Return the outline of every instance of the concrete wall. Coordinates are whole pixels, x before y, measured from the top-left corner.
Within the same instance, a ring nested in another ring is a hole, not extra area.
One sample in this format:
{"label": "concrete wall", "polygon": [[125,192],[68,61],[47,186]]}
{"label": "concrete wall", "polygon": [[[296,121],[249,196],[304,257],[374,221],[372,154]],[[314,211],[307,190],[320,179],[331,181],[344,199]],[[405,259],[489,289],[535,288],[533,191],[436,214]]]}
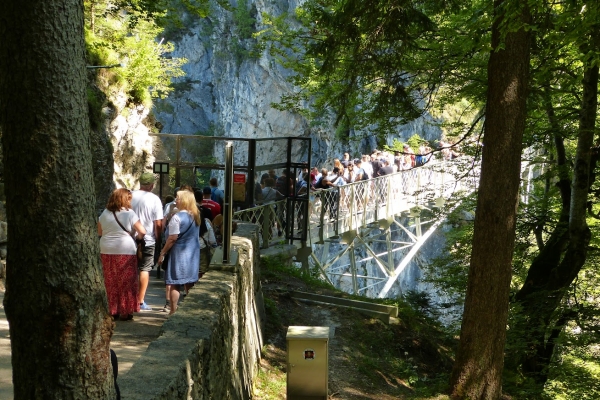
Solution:
{"label": "concrete wall", "polygon": [[264,319],[264,307],[259,277],[258,227],[250,224],[239,224],[237,233],[232,240],[233,247],[239,252],[238,268],[234,271],[211,269],[191,291],[180,308],[164,323],[161,335],[148,348],[127,374],[119,378],[122,398],[126,400],[137,399],[143,400],[158,399],[252,399],[252,381],[258,367],[261,348],[263,344],[261,326]]}

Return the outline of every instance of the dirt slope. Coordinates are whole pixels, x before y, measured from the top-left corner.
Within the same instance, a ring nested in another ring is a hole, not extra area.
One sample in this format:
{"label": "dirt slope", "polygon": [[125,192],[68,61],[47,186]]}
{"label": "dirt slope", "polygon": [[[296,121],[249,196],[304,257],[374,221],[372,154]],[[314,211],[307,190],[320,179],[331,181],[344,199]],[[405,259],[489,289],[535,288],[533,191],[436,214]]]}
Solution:
{"label": "dirt slope", "polygon": [[300,291],[339,296],[347,296],[333,290],[315,287],[279,268],[274,270],[264,266],[262,283],[267,312],[266,343],[263,354],[262,373],[257,386],[256,399],[285,399],[286,359],[286,333],[289,325],[328,326],[335,332],[329,343],[329,399],[445,399],[443,392],[451,366],[450,350],[454,343],[443,335],[437,328],[410,311],[402,310],[399,321],[389,325],[351,310],[320,304],[303,302],[292,297],[291,292]]}

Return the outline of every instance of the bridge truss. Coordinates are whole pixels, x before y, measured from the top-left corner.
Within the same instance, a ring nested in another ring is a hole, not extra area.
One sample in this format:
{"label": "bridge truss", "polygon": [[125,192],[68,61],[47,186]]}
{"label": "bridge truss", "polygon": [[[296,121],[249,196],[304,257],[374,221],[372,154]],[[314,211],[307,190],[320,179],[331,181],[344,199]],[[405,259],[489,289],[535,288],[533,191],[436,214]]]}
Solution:
{"label": "bridge truss", "polygon": [[[423,245],[464,197],[474,190],[477,180],[477,170],[474,166],[456,162],[433,162],[424,166],[367,181],[358,182],[332,190],[315,193],[315,209],[312,214],[312,220],[318,218],[318,223],[310,230],[311,245],[310,260],[330,282],[334,279],[338,288],[345,279],[347,289],[355,294],[382,298],[386,297],[401,274]],[[331,208],[332,198],[339,201],[339,209]],[[395,230],[403,234],[394,234]]]}
{"label": "bridge truss", "polygon": [[[389,175],[325,190],[310,191],[308,196],[300,199],[292,198],[237,212],[234,218],[257,223],[262,226],[262,246],[267,247],[271,244],[305,237],[306,241],[300,240],[297,258],[307,269],[311,266],[318,269],[325,280],[339,287],[341,281],[350,281],[350,293],[372,297],[386,297],[402,272],[420,248],[464,197],[473,192],[478,180],[478,167],[465,161],[461,162],[445,162],[433,161],[423,166]],[[394,231],[402,231],[406,239],[393,241]],[[278,236],[284,230],[286,236]]]}

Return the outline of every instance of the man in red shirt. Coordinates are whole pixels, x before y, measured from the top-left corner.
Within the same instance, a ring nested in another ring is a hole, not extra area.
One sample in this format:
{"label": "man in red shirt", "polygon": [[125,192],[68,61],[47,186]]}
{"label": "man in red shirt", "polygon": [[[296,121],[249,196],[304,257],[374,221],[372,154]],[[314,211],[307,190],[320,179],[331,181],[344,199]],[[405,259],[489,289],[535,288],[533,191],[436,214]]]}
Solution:
{"label": "man in red shirt", "polygon": [[218,214],[221,214],[221,206],[215,201],[211,200],[211,188],[209,187],[204,187],[203,190],[203,195],[202,206],[209,209],[212,213],[213,220]]}

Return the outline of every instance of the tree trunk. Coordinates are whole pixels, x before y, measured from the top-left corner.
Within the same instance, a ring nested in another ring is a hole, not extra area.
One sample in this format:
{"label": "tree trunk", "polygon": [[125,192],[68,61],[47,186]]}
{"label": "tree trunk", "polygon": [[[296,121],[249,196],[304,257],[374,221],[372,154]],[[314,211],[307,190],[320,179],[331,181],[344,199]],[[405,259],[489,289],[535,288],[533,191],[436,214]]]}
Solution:
{"label": "tree trunk", "polygon": [[2,135],[9,244],[5,307],[10,326],[14,392],[14,399],[81,399],[114,398],[109,350],[113,324],[108,312],[95,223],[94,197],[89,126],[86,97],[86,78],[83,25],[83,2],[75,0],[37,0],[27,1],[5,0],[0,8],[0,127]]}
{"label": "tree trunk", "polygon": [[[520,173],[522,139],[526,116],[526,102],[529,66],[530,34],[523,29],[507,33],[501,46],[500,24],[504,21],[504,10],[500,6],[508,2],[496,0],[494,4],[497,17],[492,28],[492,52],[488,64],[488,90],[485,129],[483,143],[482,166],[474,230],[473,244],[459,347],[451,379],[451,393],[453,399],[499,399],[502,393],[501,382],[503,365],[512,259],[514,244]],[[525,5],[521,10],[521,22],[526,23],[530,18]]]}

